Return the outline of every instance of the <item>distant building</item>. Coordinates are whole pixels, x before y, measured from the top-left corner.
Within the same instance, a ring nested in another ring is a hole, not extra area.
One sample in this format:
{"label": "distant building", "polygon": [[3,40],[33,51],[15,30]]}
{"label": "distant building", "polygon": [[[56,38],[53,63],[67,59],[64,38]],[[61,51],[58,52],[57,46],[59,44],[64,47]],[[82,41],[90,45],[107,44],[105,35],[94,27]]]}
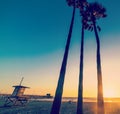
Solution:
{"label": "distant building", "polygon": [[52,98],[51,94],[49,93],[47,93],[46,96],[48,98]]}

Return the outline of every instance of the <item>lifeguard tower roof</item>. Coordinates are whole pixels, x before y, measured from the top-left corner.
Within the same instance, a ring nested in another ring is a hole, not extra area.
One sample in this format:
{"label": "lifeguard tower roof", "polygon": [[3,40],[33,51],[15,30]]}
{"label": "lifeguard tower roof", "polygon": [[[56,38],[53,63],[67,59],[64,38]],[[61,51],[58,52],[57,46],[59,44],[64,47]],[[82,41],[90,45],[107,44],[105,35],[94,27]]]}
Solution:
{"label": "lifeguard tower roof", "polygon": [[13,86],[11,87],[20,88],[30,88],[30,87],[18,85]]}

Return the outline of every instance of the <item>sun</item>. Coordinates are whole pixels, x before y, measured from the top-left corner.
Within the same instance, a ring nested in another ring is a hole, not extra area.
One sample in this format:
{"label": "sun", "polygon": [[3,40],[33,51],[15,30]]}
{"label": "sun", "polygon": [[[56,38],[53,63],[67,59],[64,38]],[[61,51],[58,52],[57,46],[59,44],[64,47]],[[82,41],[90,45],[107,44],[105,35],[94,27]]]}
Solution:
{"label": "sun", "polygon": [[115,91],[111,90],[105,90],[104,93],[104,97],[107,98],[112,98],[116,96],[116,95]]}

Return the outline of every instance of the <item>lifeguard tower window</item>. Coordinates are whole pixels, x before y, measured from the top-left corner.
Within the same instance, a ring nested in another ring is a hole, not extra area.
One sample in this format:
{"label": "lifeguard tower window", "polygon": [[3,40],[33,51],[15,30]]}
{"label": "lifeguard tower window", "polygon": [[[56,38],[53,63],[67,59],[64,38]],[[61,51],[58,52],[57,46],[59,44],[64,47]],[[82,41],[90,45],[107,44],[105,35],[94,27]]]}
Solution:
{"label": "lifeguard tower window", "polygon": [[26,88],[28,87],[20,86],[12,86],[15,87],[14,92],[13,90],[12,96],[23,96],[23,94],[25,90],[25,88]]}

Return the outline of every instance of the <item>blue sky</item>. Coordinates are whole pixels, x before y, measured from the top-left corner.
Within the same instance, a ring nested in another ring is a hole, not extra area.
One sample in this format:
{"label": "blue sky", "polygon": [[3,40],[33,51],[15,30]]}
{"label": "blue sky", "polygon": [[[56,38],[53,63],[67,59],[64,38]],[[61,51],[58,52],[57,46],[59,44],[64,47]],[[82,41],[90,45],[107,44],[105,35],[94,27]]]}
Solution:
{"label": "blue sky", "polygon": [[[51,0],[53,1],[45,0],[46,1],[34,0],[1,0],[0,3],[0,64],[0,75],[1,79],[0,81],[1,85],[0,90],[2,92],[6,92],[11,93],[12,89],[11,86],[18,83],[22,76],[26,78],[23,83],[31,87],[31,89],[27,93],[44,94],[47,92],[54,94],[59,74],[60,67],[63,55],[70,22],[71,18],[72,8],[68,7],[65,0]],[[117,87],[119,83],[120,79],[119,77],[120,73],[119,69],[120,65],[120,56],[119,52],[120,46],[119,44],[120,40],[120,22],[119,7],[120,1],[116,0],[116,2],[112,1],[108,1],[98,0],[98,2],[102,3],[107,9],[108,18],[99,20],[98,23],[101,26],[102,30],[99,34],[100,35],[101,45],[102,68],[103,70],[103,81],[105,90],[112,89],[116,88],[116,94],[113,96],[119,96],[120,94]],[[76,14],[74,27],[71,44],[69,56],[68,65],[66,75],[65,90],[67,91],[63,94],[67,97],[67,92],[73,96],[77,96],[77,87],[79,64],[79,51],[81,24],[80,22],[79,11],[77,11]],[[84,80],[85,82],[84,87],[85,87],[84,91],[85,96],[86,96],[93,91],[94,94],[89,96],[96,96],[96,81],[93,85],[91,81],[96,80],[96,63],[95,57],[96,45],[94,34],[86,31],[85,34],[85,53]],[[110,76],[113,82],[108,82]],[[90,86],[94,89],[87,90]],[[92,78],[88,77],[88,74],[94,77]],[[113,86],[108,87],[112,83]],[[74,86],[71,84],[74,83]]]}

